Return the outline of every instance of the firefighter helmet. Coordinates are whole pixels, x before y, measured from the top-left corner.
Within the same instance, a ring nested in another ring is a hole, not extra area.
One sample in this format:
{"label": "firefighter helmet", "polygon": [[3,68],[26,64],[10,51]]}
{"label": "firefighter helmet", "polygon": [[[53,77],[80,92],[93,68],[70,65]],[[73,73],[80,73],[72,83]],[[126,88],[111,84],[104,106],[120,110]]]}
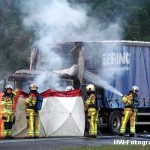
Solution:
{"label": "firefighter helmet", "polygon": [[66,89],[66,91],[69,91],[74,90],[73,86],[67,86]]}
{"label": "firefighter helmet", "polygon": [[86,90],[87,92],[90,91],[95,91],[95,86],[92,84],[90,84],[86,86]]}
{"label": "firefighter helmet", "polygon": [[136,92],[140,91],[139,90],[138,86],[132,86],[132,91],[136,93]]}
{"label": "firefighter helmet", "polygon": [[31,85],[30,83],[29,89],[32,90],[37,90],[38,88],[38,86],[36,84],[32,83]]}
{"label": "firefighter helmet", "polygon": [[13,90],[13,87],[9,84],[5,86],[5,89],[9,89]]}

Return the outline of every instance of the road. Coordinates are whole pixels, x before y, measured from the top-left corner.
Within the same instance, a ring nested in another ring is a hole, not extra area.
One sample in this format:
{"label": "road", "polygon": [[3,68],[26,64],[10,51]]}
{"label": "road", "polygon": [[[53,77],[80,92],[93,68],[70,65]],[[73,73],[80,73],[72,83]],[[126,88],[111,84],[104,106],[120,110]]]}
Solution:
{"label": "road", "polygon": [[0,150],[60,150],[66,148],[74,147],[87,146],[98,146],[106,144],[114,144],[114,140],[121,140],[119,139],[126,140],[133,140],[142,141],[146,141],[150,142],[150,135],[137,135],[137,137],[129,137],[109,136],[105,136],[101,135],[103,136],[99,136],[96,138],[78,137],[65,137],[67,138],[61,137],[63,138],[57,137],[49,138],[31,139],[22,139],[0,140]]}

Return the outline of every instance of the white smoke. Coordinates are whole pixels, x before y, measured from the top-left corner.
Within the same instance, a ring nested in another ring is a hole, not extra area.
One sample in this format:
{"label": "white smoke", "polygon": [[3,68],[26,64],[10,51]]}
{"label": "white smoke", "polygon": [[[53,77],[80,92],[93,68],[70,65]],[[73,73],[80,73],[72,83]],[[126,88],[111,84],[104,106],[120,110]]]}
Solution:
{"label": "white smoke", "polygon": [[76,41],[105,40],[120,39],[120,35],[122,30],[120,26],[120,22],[119,21],[109,25],[109,26],[105,28],[96,20],[88,16],[87,17],[87,12],[86,8],[83,8],[79,6],[73,6],[66,0],[33,0],[31,1],[27,1],[23,2],[23,12],[27,15],[24,19],[24,24],[26,27],[33,28],[36,30],[36,35],[39,40],[40,41],[38,41],[43,48],[43,44],[44,46],[44,50],[47,44],[48,48],[50,44],[54,42],[61,42]]}
{"label": "white smoke", "polygon": [[93,73],[86,70],[85,73],[85,78],[89,81],[98,86],[102,87],[107,90],[111,91],[111,92],[116,94],[120,96],[123,96],[123,94],[121,93],[116,89],[109,84],[107,84],[109,83],[105,81],[100,77]]}
{"label": "white smoke", "polygon": [[[121,38],[122,29],[119,21],[117,22],[112,23],[108,26],[104,28],[102,24],[101,24],[96,20],[88,16],[86,7],[71,4],[66,0],[27,0],[20,3],[22,3],[21,8],[24,15],[25,16],[23,22],[24,26],[28,29],[34,29],[35,31],[36,41],[35,41],[39,48],[42,53],[46,55],[45,59],[48,67],[43,66],[45,67],[43,68],[49,68],[50,66],[50,70],[55,70],[56,66],[60,66],[57,68],[63,68],[64,60],[59,54],[60,53],[56,53],[51,49],[51,45],[54,43],[74,41],[92,41],[109,40],[113,40],[115,39],[120,40]],[[40,87],[42,86],[44,81],[45,81],[46,76],[44,77],[42,76],[39,81],[39,77],[36,81],[36,82]],[[57,87],[54,83],[53,87],[57,89]]]}
{"label": "white smoke", "polygon": [[57,74],[52,73],[48,75],[47,76],[46,72],[43,72],[42,74],[36,77],[35,82],[35,84],[36,82],[39,86],[40,84],[39,89],[40,92],[43,91],[50,89],[56,89],[62,91],[60,90],[64,90],[64,85],[59,84],[61,83],[60,77],[59,79],[59,75],[58,77]]}

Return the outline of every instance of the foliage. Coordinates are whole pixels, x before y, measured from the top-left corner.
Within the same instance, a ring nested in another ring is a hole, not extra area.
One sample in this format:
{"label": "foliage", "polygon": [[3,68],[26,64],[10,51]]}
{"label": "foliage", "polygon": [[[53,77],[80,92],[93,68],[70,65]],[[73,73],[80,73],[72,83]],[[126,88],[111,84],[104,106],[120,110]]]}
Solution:
{"label": "foliage", "polygon": [[[119,0],[121,1],[115,0],[85,0],[81,2],[84,3],[85,3],[89,6],[89,10],[88,14],[93,17],[97,18],[100,22],[104,24],[105,28],[106,27],[111,23],[116,21],[120,21],[124,30],[124,33],[122,39],[125,40],[147,41],[150,41],[150,27],[149,29],[150,23],[150,1],[148,0]],[[80,0],[77,1],[80,2]]]}
{"label": "foliage", "polygon": [[1,0],[0,3],[0,75],[1,77],[7,73],[9,72],[13,72],[19,69],[23,68],[27,68],[29,65],[29,61],[28,59],[30,51],[30,45],[32,38],[32,33],[27,32],[22,25],[22,17],[19,10],[13,0]]}

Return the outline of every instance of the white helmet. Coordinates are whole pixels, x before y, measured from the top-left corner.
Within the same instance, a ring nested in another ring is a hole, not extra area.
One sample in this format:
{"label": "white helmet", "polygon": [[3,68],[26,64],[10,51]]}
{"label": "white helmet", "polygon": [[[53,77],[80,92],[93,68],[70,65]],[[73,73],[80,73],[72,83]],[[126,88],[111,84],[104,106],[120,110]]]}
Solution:
{"label": "white helmet", "polygon": [[134,92],[138,92],[139,90],[138,86],[132,86],[132,91]]}
{"label": "white helmet", "polygon": [[37,90],[38,88],[38,86],[36,84],[32,83],[31,85],[30,83],[29,89],[32,90]]}
{"label": "white helmet", "polygon": [[5,86],[5,89],[9,89],[13,90],[13,87],[9,84]]}
{"label": "white helmet", "polygon": [[86,91],[95,91],[95,86],[92,84],[90,84],[86,86]]}
{"label": "white helmet", "polygon": [[67,86],[66,89],[66,91],[69,91],[74,90],[73,86]]}

